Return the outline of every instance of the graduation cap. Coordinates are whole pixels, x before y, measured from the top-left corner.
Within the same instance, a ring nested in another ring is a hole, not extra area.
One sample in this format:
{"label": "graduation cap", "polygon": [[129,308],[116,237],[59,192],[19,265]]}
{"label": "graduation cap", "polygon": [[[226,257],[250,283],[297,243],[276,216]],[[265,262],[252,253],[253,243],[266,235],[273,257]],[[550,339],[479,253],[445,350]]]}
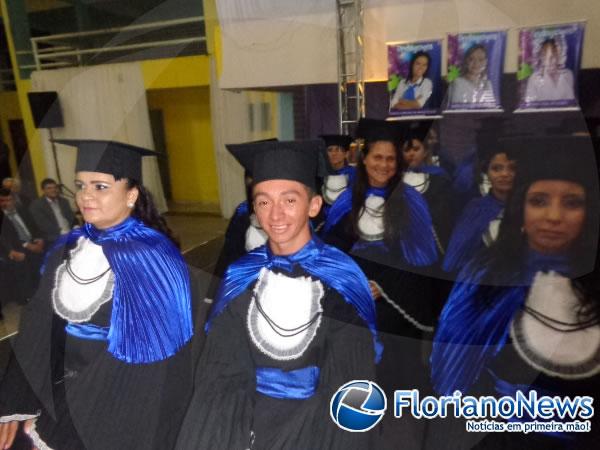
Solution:
{"label": "graduation cap", "polygon": [[246,175],[252,177],[252,169],[254,154],[247,150],[254,148],[254,145],[269,142],[276,142],[279,140],[276,138],[267,138],[269,139],[258,140],[245,143],[241,144],[232,144],[226,145],[227,150],[231,153],[241,166],[245,168]]}
{"label": "graduation cap", "polygon": [[560,180],[576,182],[583,185],[589,193],[598,192],[598,169],[590,136],[562,135],[533,136],[505,139],[504,141],[511,149],[512,154],[517,161],[517,173],[516,182],[520,185],[528,185],[539,180]]}
{"label": "graduation cap", "polygon": [[105,173],[112,175],[117,179],[126,178],[142,182],[142,156],[156,156],[156,152],[147,149],[124,143],[108,140],[74,139],[53,139],[52,142],[78,148],[75,172],[85,171]]}
{"label": "graduation cap", "polygon": [[349,135],[320,135],[320,137],[324,142],[326,147],[334,146],[338,146],[342,148],[346,151],[348,151],[353,140],[353,138]]}
{"label": "graduation cap", "polygon": [[433,120],[425,120],[421,121],[414,121],[409,123],[406,130],[406,140],[411,143],[413,139],[419,140],[421,142],[425,142],[428,134],[434,122]]}
{"label": "graduation cap", "polygon": [[269,140],[239,144],[228,144],[227,148],[236,157],[246,170],[252,173],[254,184],[270,180],[279,179],[297,181],[316,191],[316,182],[318,162],[318,153],[322,150],[323,144],[322,140],[301,141],[285,141]]}
{"label": "graduation cap", "polygon": [[379,141],[390,141],[396,145],[400,145],[403,139],[405,125],[398,121],[390,121],[366,118],[360,118],[356,131],[356,136],[365,140],[367,143]]}

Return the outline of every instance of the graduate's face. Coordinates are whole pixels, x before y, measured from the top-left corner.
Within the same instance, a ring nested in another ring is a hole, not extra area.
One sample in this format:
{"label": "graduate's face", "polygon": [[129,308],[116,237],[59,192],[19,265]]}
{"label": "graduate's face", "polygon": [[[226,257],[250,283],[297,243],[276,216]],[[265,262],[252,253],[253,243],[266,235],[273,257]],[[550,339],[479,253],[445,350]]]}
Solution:
{"label": "graduate's face", "polygon": [[317,216],[322,204],[322,198],[317,195],[310,197],[307,187],[300,182],[289,180],[267,180],[254,185],[253,195],[254,210],[259,223],[268,236],[270,247],[274,254],[285,255],[292,254],[300,250],[311,238],[309,219]]}
{"label": "graduate's face", "polygon": [[377,141],[369,144],[369,150],[363,161],[364,163],[368,179],[370,186],[381,188],[386,187],[389,181],[393,178],[397,171],[397,158],[395,145],[388,141]]}
{"label": "graduate's face", "polygon": [[333,145],[327,147],[327,155],[331,166],[335,169],[339,169],[345,166],[347,153],[342,146]]}
{"label": "graduate's face", "polygon": [[497,153],[490,161],[487,172],[486,172],[491,185],[492,192],[498,197],[503,197],[511,191],[513,187],[515,175],[515,160],[508,160],[506,153]]}
{"label": "graduate's face", "polygon": [[418,56],[415,60],[412,67],[413,73],[413,79],[417,80],[418,79],[424,76],[428,68],[428,61],[427,57],[423,56]]}
{"label": "graduate's face", "polygon": [[137,188],[128,188],[126,179],[115,180],[112,175],[96,172],[78,172],[75,179],[76,193],[76,201],[85,221],[100,229],[105,229],[117,225],[130,216],[134,204],[139,194]]}
{"label": "graduate's face", "polygon": [[424,163],[427,157],[427,151],[424,145],[420,140],[413,138],[411,142],[406,144],[403,150],[403,157],[404,161],[409,168],[414,168],[418,167]]}
{"label": "graduate's face", "polygon": [[584,188],[580,184],[568,181],[558,180],[541,180],[533,183],[529,188],[525,197],[524,220],[523,228],[530,248],[544,254],[555,254],[567,252],[580,235],[582,231],[586,215],[586,197]]}
{"label": "graduate's face", "polygon": [[487,56],[484,50],[480,49],[475,49],[469,56],[467,60],[467,65],[468,73],[472,76],[478,76],[482,75],[485,71],[487,66]]}
{"label": "graduate's face", "polygon": [[547,71],[555,71],[558,67],[558,49],[551,44],[547,44],[543,46],[540,52],[541,67]]}

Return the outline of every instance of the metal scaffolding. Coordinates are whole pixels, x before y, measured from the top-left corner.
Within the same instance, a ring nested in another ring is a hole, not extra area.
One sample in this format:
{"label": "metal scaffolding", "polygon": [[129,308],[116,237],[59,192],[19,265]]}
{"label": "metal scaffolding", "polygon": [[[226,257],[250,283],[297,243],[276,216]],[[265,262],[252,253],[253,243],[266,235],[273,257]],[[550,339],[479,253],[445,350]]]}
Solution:
{"label": "metal scaffolding", "polygon": [[357,123],[359,119],[365,115],[365,88],[363,72],[363,0],[336,0],[337,18],[337,31],[338,43],[337,47],[338,71],[338,98],[339,132],[347,134],[349,130],[349,126]]}

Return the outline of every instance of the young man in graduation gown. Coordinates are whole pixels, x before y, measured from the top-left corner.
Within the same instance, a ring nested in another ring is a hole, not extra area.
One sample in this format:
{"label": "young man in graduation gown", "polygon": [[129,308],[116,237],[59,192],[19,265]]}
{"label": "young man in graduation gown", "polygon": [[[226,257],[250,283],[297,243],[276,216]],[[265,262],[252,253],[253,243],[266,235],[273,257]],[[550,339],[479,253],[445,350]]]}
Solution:
{"label": "young man in graduation gown", "polygon": [[369,446],[369,433],[356,435],[338,428],[329,417],[330,401],[337,388],[354,379],[372,380],[375,375],[375,364],[382,352],[375,330],[375,311],[367,280],[356,264],[342,252],[325,244],[311,233],[310,219],[318,213],[322,203],[321,197],[315,194],[318,143],[292,141],[245,144],[245,151],[252,152],[253,202],[257,218],[268,236],[267,244],[251,251],[228,267],[206,327],[207,339],[196,373],[195,392],[188,409],[176,448],[181,449],[225,448],[230,449],[363,449]]}
{"label": "young man in graduation gown", "polygon": [[192,360],[191,356],[192,320],[190,279],[186,265],[164,221],[159,215],[146,188],[141,183],[141,157],[154,152],[114,141],[60,140],[61,144],[78,147],[76,170],[77,201],[86,223],[60,238],[48,252],[39,289],[23,311],[18,335],[13,343],[13,355],[0,385],[0,448],[9,448],[18,428],[25,429],[35,448],[60,450],[131,449],[156,449],[173,448],[192,390]]}

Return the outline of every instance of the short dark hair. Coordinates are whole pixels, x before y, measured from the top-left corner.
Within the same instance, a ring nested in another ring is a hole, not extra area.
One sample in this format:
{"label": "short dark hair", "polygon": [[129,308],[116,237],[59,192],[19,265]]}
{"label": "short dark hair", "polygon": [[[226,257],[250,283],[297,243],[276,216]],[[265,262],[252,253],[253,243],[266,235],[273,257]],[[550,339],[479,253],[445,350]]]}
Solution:
{"label": "short dark hair", "polygon": [[8,197],[12,195],[11,191],[8,189],[4,188],[0,188],[0,197]]}
{"label": "short dark hair", "polygon": [[57,183],[54,179],[50,178],[46,178],[42,180],[41,184],[41,188],[43,189],[47,186],[51,184],[57,184]]}

